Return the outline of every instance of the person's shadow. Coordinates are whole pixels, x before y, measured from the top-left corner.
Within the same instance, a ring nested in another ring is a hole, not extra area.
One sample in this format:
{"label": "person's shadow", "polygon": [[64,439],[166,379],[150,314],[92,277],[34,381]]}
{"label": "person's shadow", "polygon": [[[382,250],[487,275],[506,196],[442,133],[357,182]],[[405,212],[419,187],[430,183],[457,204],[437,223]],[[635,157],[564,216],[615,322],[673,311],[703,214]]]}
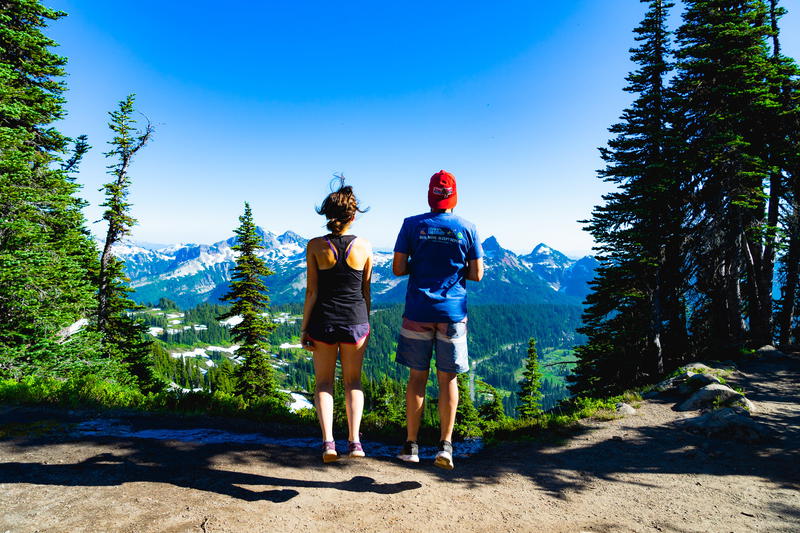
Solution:
{"label": "person's shadow", "polygon": [[[392,494],[420,488],[421,484],[415,481],[405,481],[394,483],[377,483],[373,478],[359,475],[342,482],[294,479],[221,469],[213,464],[214,458],[232,452],[241,452],[231,455],[242,463],[248,462],[242,456],[263,454],[245,446],[215,445],[177,446],[164,441],[102,437],[101,438],[72,440],[73,444],[89,441],[113,446],[122,453],[103,453],[73,464],[54,464],[14,462],[0,463],[0,484],[23,483],[66,486],[109,486],[140,481],[172,484],[177,486],[221,494],[247,501],[268,500],[277,503],[286,502],[299,494],[297,488],[331,488],[353,492],[371,492],[381,494]],[[306,450],[282,448],[264,460],[265,464],[291,465],[309,463],[318,459]],[[53,443],[50,438],[15,442],[19,446],[46,446]],[[245,489],[238,485],[258,486],[262,485],[278,487],[261,491]]]}

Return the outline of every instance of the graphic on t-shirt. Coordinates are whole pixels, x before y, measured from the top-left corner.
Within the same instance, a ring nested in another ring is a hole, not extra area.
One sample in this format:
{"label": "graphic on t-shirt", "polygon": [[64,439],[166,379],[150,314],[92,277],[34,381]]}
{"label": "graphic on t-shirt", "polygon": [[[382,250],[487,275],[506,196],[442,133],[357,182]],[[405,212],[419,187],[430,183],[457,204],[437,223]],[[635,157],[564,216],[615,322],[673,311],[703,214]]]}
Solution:
{"label": "graphic on t-shirt", "polygon": [[460,231],[456,233],[455,231],[449,228],[437,227],[433,226],[426,229],[422,228],[419,233],[419,240],[436,243],[459,244],[460,239],[463,239],[463,235]]}

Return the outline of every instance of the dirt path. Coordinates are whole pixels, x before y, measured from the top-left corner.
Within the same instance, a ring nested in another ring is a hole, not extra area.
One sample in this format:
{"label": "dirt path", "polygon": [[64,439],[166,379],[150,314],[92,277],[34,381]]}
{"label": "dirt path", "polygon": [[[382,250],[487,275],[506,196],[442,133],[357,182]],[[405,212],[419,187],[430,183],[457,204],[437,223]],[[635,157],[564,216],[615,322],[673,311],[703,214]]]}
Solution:
{"label": "dirt path", "polygon": [[[82,414],[51,410],[0,407],[0,532],[66,531],[217,532],[270,531],[460,531],[527,531],[602,532],[635,531],[696,532],[800,531],[800,358],[746,364],[733,380],[759,407],[755,418],[771,427],[773,435],[766,443],[749,444],[699,437],[671,427],[673,422],[687,415],[673,411],[668,398],[644,402],[636,415],[608,422],[586,421],[575,435],[556,443],[520,442],[491,447],[472,458],[459,460],[453,472],[439,471],[427,463],[413,468],[389,459],[371,458],[322,466],[316,450],[289,447],[220,444],[208,445],[150,439],[82,436],[67,431]],[[177,419],[142,417],[129,421],[142,427],[182,423]]]}

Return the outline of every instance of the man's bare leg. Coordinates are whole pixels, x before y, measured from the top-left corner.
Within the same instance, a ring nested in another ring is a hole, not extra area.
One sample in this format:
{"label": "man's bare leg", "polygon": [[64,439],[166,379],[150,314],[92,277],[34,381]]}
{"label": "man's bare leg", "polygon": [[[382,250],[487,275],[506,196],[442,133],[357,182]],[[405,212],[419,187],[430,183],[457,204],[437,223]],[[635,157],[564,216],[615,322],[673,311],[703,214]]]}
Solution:
{"label": "man's bare leg", "polygon": [[406,392],[407,437],[407,441],[416,442],[423,412],[426,387],[429,370],[420,370],[410,369],[410,374]]}
{"label": "man's bare leg", "polygon": [[439,386],[439,394],[440,436],[440,440],[445,441],[452,442],[452,436],[459,397],[458,394],[458,388],[457,373],[437,371],[437,375]]}

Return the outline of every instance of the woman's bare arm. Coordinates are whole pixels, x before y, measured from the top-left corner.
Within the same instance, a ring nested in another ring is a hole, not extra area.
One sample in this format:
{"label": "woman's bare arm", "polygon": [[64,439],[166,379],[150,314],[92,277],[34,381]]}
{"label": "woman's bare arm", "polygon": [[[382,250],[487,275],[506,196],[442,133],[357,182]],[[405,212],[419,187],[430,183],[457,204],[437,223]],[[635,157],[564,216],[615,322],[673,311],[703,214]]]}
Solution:
{"label": "woman's bare arm", "polygon": [[308,243],[306,252],[307,260],[307,277],[305,298],[303,310],[303,319],[301,327],[301,343],[303,347],[308,350],[313,350],[313,343],[306,333],[311,313],[316,302],[318,291],[318,268],[316,258],[312,250],[312,240]]}
{"label": "woman's bare arm", "polygon": [[362,285],[362,294],[365,299],[368,315],[371,309],[371,285],[372,263],[372,253],[371,246],[367,243],[367,259],[363,270]]}

